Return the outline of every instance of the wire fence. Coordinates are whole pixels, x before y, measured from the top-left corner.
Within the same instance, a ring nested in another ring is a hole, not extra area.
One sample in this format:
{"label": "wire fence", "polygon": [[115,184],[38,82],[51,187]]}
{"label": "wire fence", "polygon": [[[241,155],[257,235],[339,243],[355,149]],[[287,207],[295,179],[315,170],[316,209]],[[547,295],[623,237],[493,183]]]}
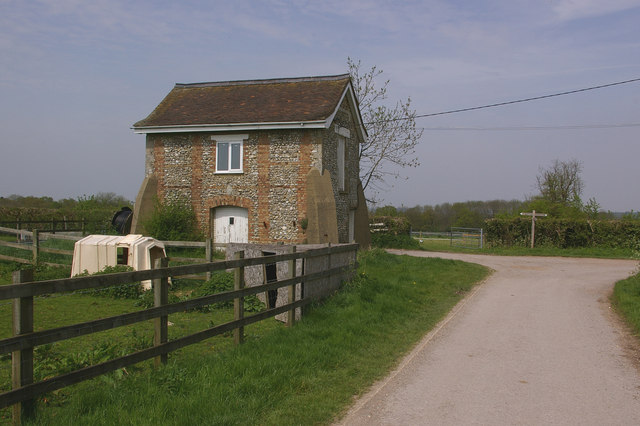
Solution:
{"label": "wire fence", "polygon": [[455,247],[473,249],[482,249],[484,245],[484,233],[483,228],[475,228],[453,227],[449,232],[436,232],[414,231],[410,232],[412,237],[422,240],[450,240],[450,247]]}
{"label": "wire fence", "polygon": [[484,236],[482,228],[474,228],[452,227],[450,234],[451,246],[472,249],[483,249],[483,244]]}

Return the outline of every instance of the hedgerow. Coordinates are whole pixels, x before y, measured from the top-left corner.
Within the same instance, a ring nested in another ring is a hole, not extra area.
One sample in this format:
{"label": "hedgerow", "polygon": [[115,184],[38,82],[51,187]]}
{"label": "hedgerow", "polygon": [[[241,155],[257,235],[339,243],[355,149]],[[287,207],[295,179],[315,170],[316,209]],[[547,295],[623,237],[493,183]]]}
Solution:
{"label": "hedgerow", "polygon": [[[535,228],[535,245],[540,246],[548,246],[562,248],[593,247],[610,247],[636,249],[640,249],[640,221],[634,220],[600,220],[543,218],[536,220]],[[486,240],[487,246],[522,246],[530,244],[531,238],[531,218],[507,218],[505,219],[490,219],[485,222]]]}

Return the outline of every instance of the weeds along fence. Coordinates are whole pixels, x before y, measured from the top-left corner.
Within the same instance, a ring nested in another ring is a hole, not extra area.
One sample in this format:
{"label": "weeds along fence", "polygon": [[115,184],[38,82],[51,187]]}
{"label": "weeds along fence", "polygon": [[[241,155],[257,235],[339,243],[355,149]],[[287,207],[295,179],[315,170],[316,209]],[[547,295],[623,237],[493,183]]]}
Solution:
{"label": "weeds along fence", "polygon": [[[320,295],[314,290],[334,281],[337,275],[343,281],[352,276],[357,266],[357,244],[345,244],[301,251],[292,246],[286,254],[248,258],[244,258],[244,250],[236,253],[233,260],[172,267],[167,267],[167,258],[157,259],[154,269],[92,276],[33,282],[33,270],[16,271],[13,276],[14,284],[0,286],[0,300],[13,299],[13,337],[0,340],[0,355],[12,352],[12,390],[0,395],[0,408],[13,405],[14,422],[20,423],[21,416],[29,416],[33,411],[35,397],[119,369],[153,358],[156,366],[166,362],[168,353],[233,330],[236,345],[243,341],[245,326],[286,312],[288,326],[295,324],[295,311],[334,290],[329,288]],[[38,382],[33,383],[34,359],[34,347],[125,326],[148,320],[154,320],[154,346],[127,355]],[[153,280],[154,308],[46,330],[34,331],[34,297],[92,289],[100,289],[145,280]],[[168,305],[168,282],[170,277],[230,270],[234,270],[234,290],[218,293]],[[168,337],[168,315],[204,306],[234,300],[234,317],[232,321],[172,340]],[[287,262],[288,278],[260,285],[245,288],[244,271],[246,267],[278,263]],[[244,297],[284,288],[288,295],[288,303],[245,317],[243,307]],[[326,267],[316,273],[306,273],[304,266],[300,275],[296,276],[296,263],[300,258],[303,266],[309,258],[314,263],[324,260]],[[316,294],[312,298],[304,294]]]}

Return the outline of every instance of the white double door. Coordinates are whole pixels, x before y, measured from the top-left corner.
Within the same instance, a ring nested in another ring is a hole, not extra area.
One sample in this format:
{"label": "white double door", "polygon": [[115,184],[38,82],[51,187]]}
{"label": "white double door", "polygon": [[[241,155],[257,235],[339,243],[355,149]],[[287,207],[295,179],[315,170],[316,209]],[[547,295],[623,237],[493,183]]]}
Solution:
{"label": "white double door", "polygon": [[226,207],[218,207],[214,209],[214,243],[248,243],[248,210],[244,208],[238,207],[224,206]]}

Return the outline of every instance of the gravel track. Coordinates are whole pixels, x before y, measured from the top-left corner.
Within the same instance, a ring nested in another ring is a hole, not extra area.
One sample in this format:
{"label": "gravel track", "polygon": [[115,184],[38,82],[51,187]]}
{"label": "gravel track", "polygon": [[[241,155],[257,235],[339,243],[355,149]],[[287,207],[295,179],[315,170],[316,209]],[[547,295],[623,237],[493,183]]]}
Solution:
{"label": "gravel track", "polygon": [[357,400],[339,424],[357,425],[640,425],[640,349],[637,338],[633,337],[612,310],[609,301],[614,283],[636,271],[639,262],[628,260],[490,256],[390,250],[395,254],[456,259],[488,266],[495,271],[485,282],[478,286],[431,332],[402,360],[397,369]]}

